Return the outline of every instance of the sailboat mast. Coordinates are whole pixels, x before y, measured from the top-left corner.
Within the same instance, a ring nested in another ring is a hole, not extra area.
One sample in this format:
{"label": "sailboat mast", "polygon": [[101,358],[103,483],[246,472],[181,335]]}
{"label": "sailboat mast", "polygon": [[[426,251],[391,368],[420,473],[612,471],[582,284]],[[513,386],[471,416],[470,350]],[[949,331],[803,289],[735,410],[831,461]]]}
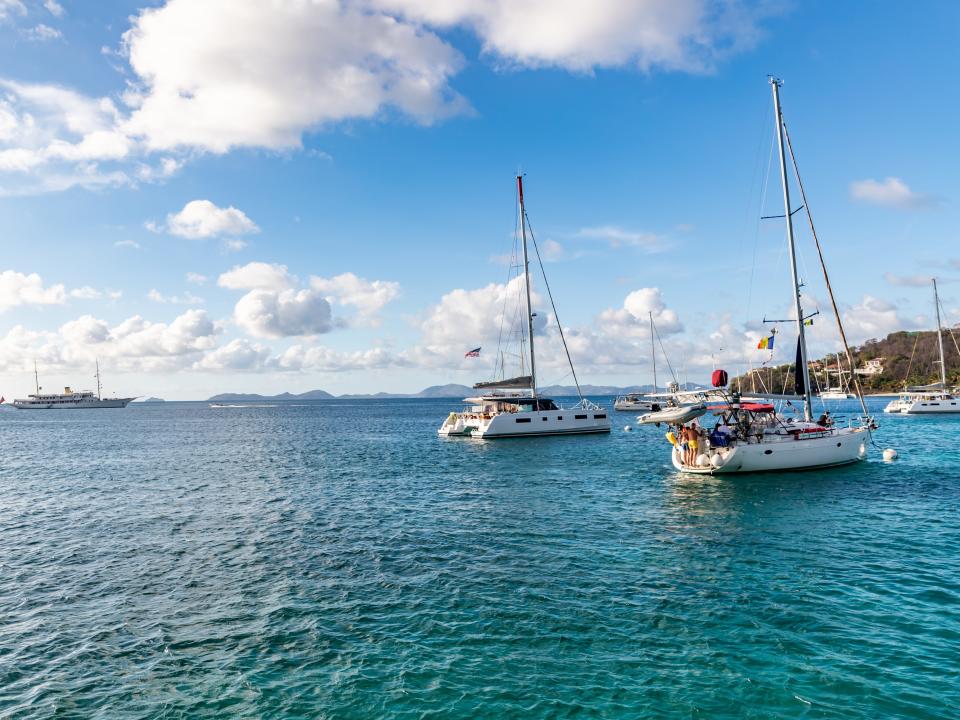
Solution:
{"label": "sailboat mast", "polygon": [[656,353],[654,329],[654,325],[652,315],[652,311],[648,311],[650,325],[651,343],[651,352],[653,375],[654,394],[658,389],[656,366]]}
{"label": "sailboat mast", "polygon": [[518,174],[517,178],[522,244],[524,269],[526,305],[529,337],[530,363],[530,396],[535,398],[537,394],[535,362],[533,313],[532,309],[529,264],[526,230],[526,217],[523,193],[522,176]]}
{"label": "sailboat mast", "polygon": [[98,399],[102,399],[101,396],[101,384],[99,366],[98,358],[96,361],[96,369],[97,391],[97,395]]}
{"label": "sailboat mast", "polygon": [[39,395],[39,389],[40,389],[39,385],[37,365],[36,361],[36,359],[34,363],[35,367],[35,391],[36,395]]}
{"label": "sailboat mast", "polygon": [[778,91],[783,82],[776,78],[770,78],[775,109],[779,155],[787,231],[795,309],[798,334],[799,356],[795,372],[797,377],[802,373],[802,384],[804,391],[804,416],[807,421],[812,420],[812,410],[803,314],[802,310],[794,239],[783,133],[783,122]]}
{"label": "sailboat mast", "polygon": [[945,392],[947,388],[946,380],[945,361],[942,333],[939,302],[936,281],[935,277],[932,281],[934,293],[935,307],[937,326],[937,331],[939,351],[940,361],[940,369],[942,388]]}

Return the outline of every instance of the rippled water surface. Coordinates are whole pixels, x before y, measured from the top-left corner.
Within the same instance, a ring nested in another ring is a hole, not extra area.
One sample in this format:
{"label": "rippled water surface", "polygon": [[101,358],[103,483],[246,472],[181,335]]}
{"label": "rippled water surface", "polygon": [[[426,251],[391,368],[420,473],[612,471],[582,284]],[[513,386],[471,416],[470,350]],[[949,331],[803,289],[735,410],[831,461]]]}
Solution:
{"label": "rippled water surface", "polygon": [[197,403],[167,403],[99,411],[0,412],[0,717],[148,717],[477,718],[650,717],[958,718],[960,708],[960,418],[883,417],[878,443],[898,448],[902,459],[820,472],[715,479],[679,476],[668,464],[667,445],[655,427],[622,432],[632,415],[620,413],[611,436],[487,442],[439,439],[434,432],[450,407],[449,401],[345,401],[218,409]]}

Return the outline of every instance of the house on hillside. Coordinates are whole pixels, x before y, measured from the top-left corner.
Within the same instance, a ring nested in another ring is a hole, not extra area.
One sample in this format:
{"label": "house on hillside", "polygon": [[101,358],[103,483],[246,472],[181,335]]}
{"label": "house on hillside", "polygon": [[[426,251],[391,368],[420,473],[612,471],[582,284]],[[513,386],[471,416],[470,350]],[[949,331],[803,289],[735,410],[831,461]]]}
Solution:
{"label": "house on hillside", "polygon": [[855,369],[855,371],[858,375],[871,376],[880,375],[883,371],[883,362],[884,358],[879,357],[871,359],[865,361],[864,367]]}

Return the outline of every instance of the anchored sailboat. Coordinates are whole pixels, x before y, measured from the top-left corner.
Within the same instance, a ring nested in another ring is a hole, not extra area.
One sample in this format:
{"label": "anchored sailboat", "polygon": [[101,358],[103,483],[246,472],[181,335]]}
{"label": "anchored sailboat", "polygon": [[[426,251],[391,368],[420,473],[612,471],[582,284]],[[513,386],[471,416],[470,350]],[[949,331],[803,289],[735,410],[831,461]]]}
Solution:
{"label": "anchored sailboat", "polygon": [[628,393],[615,398],[614,409],[618,411],[637,411],[652,412],[659,411],[666,403],[663,398],[657,396],[658,391],[656,361],[656,332],[652,312],[648,312],[651,344],[651,356],[653,379],[653,390],[651,396],[647,396],[642,393]]}
{"label": "anchored sailboat", "polygon": [[437,432],[442,436],[467,436],[484,439],[602,433],[611,432],[611,422],[605,409],[583,397],[561,327],[559,333],[580,399],[573,407],[564,408],[538,393],[534,331],[534,313],[532,308],[528,245],[528,221],[524,201],[522,176],[517,175],[520,236],[522,247],[527,350],[524,350],[523,329],[521,329],[521,368],[525,359],[529,361],[529,373],[505,379],[476,383],[473,388],[480,391],[477,396],[464,399],[470,406],[461,412],[451,412]]}
{"label": "anchored sailboat", "polygon": [[[779,95],[780,81],[771,77],[785,213],[787,239],[791,270],[791,286],[798,337],[795,372],[795,396],[759,394],[762,399],[787,399],[802,402],[803,416],[798,418],[777,413],[773,405],[759,402],[742,402],[739,393],[727,390],[727,373],[721,370],[714,371],[713,383],[716,390],[700,393],[700,400],[711,401],[720,398],[720,402],[710,407],[702,404],[694,415],[701,417],[711,410],[718,420],[710,432],[693,423],[695,416],[681,422],[667,435],[672,445],[672,463],[679,471],[706,474],[721,474],[777,470],[811,469],[852,463],[865,458],[873,424],[864,407],[864,418],[857,424],[838,428],[826,415],[813,421],[804,314],[800,292],[786,161],[786,146],[789,142],[781,112]],[[835,308],[838,326],[847,347],[839,315]],[[683,396],[697,396],[693,392],[677,394]],[[791,146],[790,151],[795,170],[796,163]]]}
{"label": "anchored sailboat", "polygon": [[960,413],[960,397],[948,391],[939,298],[937,288],[936,279],[932,279],[939,354],[940,381],[931,385],[906,389],[898,398],[892,401],[885,407],[884,412],[889,413],[916,414],[945,414]]}

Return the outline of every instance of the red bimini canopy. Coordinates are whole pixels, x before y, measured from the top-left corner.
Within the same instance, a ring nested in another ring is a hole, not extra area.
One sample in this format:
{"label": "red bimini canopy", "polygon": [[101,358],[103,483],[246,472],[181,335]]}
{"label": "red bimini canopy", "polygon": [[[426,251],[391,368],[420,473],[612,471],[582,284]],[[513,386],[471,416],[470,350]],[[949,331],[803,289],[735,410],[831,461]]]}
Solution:
{"label": "red bimini canopy", "polygon": [[774,407],[772,404],[750,403],[743,403],[740,407],[744,410],[757,413],[761,413],[774,412]]}

